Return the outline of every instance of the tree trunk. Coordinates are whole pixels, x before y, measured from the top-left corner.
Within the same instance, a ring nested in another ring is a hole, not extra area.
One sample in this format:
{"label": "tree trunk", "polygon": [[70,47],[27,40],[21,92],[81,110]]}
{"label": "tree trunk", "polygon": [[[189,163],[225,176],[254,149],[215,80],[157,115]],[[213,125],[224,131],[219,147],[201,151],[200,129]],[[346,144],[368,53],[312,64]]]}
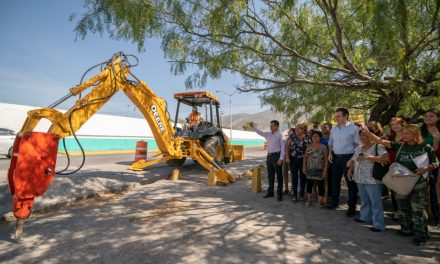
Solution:
{"label": "tree trunk", "polygon": [[423,122],[423,117],[420,117],[427,111],[424,109],[417,109],[414,114],[413,116],[406,117],[405,119],[408,123],[413,124],[415,124]]}
{"label": "tree trunk", "polygon": [[393,92],[388,96],[393,99],[392,104],[389,104],[383,97],[379,98],[376,105],[375,105],[371,111],[370,118],[369,116],[369,121],[378,121],[380,122],[382,126],[388,125],[391,119],[391,118],[395,117],[397,113],[400,109],[400,104],[403,98],[402,94],[394,92]]}

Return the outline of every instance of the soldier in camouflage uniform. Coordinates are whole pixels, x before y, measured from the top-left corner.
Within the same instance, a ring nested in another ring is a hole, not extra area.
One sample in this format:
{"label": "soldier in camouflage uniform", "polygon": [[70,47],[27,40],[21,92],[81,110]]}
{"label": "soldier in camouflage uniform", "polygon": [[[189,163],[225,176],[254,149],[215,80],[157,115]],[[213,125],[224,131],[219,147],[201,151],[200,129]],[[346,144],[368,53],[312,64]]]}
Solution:
{"label": "soldier in camouflage uniform", "polygon": [[409,236],[414,234],[415,238],[419,238],[421,244],[426,242],[430,237],[427,224],[428,220],[427,212],[425,210],[428,203],[429,196],[428,191],[428,181],[421,177],[410,194],[406,196],[396,194],[396,199],[398,204],[399,212],[399,222],[401,226],[401,230],[399,233],[403,236]]}
{"label": "soldier in camouflage uniform", "polygon": [[[386,147],[391,149],[397,153],[396,161],[410,170],[419,175],[426,175],[427,172],[437,169],[439,165],[436,155],[433,149],[430,145],[424,143],[419,127],[416,125],[410,124],[403,128],[403,142],[391,142],[380,138],[370,133],[370,137],[376,142],[382,144]],[[428,203],[429,196],[428,183],[425,177],[421,176],[411,193],[405,196],[401,195],[397,195],[397,199],[399,216],[399,220],[401,228],[398,233],[403,236],[409,236],[414,235],[413,241],[415,245],[424,245],[430,238],[427,225],[428,220],[427,213],[425,209]],[[422,168],[418,168],[412,159],[426,153],[428,155],[429,161],[429,165]],[[362,131],[369,132],[364,125]]]}

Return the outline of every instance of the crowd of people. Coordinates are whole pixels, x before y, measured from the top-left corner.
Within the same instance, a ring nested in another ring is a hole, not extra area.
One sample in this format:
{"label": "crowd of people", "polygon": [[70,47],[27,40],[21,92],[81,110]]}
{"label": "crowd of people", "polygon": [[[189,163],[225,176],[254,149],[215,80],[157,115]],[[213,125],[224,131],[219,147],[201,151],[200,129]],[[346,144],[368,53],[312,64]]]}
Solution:
{"label": "crowd of people", "polygon": [[[389,124],[389,133],[385,134],[380,122],[372,120],[366,124],[353,124],[349,122],[349,111],[345,108],[337,108],[333,118],[335,124],[314,122],[310,130],[305,122],[288,130],[288,134],[283,136],[279,129],[279,123],[276,119],[270,122],[270,132],[264,132],[254,127],[257,133],[266,138],[268,144],[267,169],[269,186],[264,198],[275,197],[274,192],[275,174],[277,178],[277,200],[282,201],[284,195],[291,195],[293,203],[303,202],[306,207],[311,207],[314,194],[316,194],[317,207],[332,210],[337,209],[340,204],[341,182],[344,177],[348,190],[348,208],[345,212],[346,217],[354,217],[355,222],[371,224],[370,231],[381,232],[386,229],[383,204],[385,198],[390,197],[392,202],[393,220],[399,222],[401,228],[397,233],[402,236],[413,236],[414,245],[423,245],[431,238],[428,229],[428,213],[435,223],[440,227],[440,178],[439,174],[440,140],[440,111],[433,109],[427,110],[423,117],[423,125],[409,124],[403,117],[393,117]],[[357,213],[358,195],[360,199],[360,209]],[[289,190],[289,170],[291,182]]]}

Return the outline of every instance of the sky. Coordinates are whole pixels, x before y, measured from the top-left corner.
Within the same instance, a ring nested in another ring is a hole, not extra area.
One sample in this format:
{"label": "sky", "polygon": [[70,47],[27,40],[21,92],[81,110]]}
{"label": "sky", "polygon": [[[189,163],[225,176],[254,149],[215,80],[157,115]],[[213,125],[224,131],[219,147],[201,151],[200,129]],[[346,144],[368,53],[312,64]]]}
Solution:
{"label": "sky", "polygon": [[[171,66],[164,57],[164,54],[160,48],[160,39],[149,39],[146,43],[146,50],[140,54],[137,49],[137,45],[128,41],[118,41],[109,39],[107,35],[90,34],[84,39],[75,40],[76,36],[74,29],[77,20],[69,21],[69,16],[75,12],[77,19],[84,13],[83,1],[65,0],[13,0],[15,1],[0,1],[0,102],[45,107],[51,104],[68,93],[68,89],[78,84],[82,75],[89,67],[109,59],[114,52],[122,51],[128,54],[135,54],[139,59],[139,66],[132,68],[132,72],[140,79],[147,83],[158,95],[167,101],[170,114],[174,116],[176,103],[172,95],[177,92],[186,91],[184,81],[191,72],[176,76],[172,74],[170,70]],[[99,113],[133,117],[141,117],[140,113],[121,91],[116,95],[101,109]],[[237,93],[232,98],[232,113],[254,113],[268,109],[268,106],[261,106],[257,94]],[[214,92],[220,90],[226,93],[233,93],[236,86],[241,84],[241,78],[237,75],[225,73],[219,80],[208,80],[205,89]],[[216,93],[222,103],[223,115],[229,115],[229,97],[223,93]],[[67,109],[74,104],[75,98],[67,101],[57,108]],[[185,109],[184,114],[190,109]]]}

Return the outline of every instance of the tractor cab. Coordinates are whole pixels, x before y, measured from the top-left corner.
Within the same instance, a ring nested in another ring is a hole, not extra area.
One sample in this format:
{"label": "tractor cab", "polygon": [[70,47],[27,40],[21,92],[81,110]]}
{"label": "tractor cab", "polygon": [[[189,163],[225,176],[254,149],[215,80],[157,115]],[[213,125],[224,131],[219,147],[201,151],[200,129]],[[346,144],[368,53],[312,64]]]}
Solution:
{"label": "tractor cab", "polygon": [[[191,92],[174,93],[174,97],[177,101],[177,108],[175,117],[174,128],[176,132],[176,136],[180,136],[185,138],[198,139],[202,140],[208,136],[217,135],[223,134],[221,128],[221,124],[219,112],[220,102],[217,96],[210,92],[206,91],[195,91]],[[181,128],[177,127],[179,121],[179,117],[182,124]]]}
{"label": "tractor cab", "polygon": [[[206,91],[193,91],[174,94],[174,98],[178,101],[177,106],[174,125],[175,137],[182,137],[191,141],[198,141],[208,155],[212,157],[214,162],[219,165],[231,162],[235,156],[233,147],[230,143],[230,139],[223,133],[221,126],[220,115],[219,116],[220,100],[213,93]],[[173,159],[167,163],[171,165],[178,165],[183,163],[185,159]],[[181,114],[180,120],[183,124],[181,128],[177,127],[179,120],[179,114]]]}

